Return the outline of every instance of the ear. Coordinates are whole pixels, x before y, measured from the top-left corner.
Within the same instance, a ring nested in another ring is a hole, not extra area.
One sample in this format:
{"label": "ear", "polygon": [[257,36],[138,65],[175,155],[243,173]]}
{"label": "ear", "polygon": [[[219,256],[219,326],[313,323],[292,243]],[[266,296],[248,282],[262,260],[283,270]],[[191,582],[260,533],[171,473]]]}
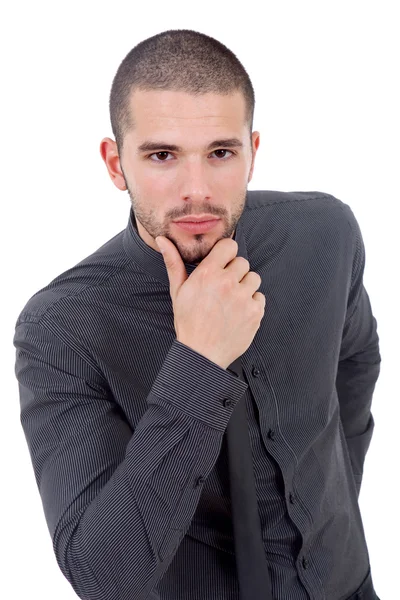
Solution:
{"label": "ear", "polygon": [[100,142],[100,154],[107,168],[110,177],[115,186],[122,191],[127,189],[124,177],[121,168],[117,145],[115,141],[107,137]]}
{"label": "ear", "polygon": [[252,161],[248,178],[249,183],[252,178],[254,169],[255,161],[256,154],[260,143],[260,134],[257,130],[252,133]]}

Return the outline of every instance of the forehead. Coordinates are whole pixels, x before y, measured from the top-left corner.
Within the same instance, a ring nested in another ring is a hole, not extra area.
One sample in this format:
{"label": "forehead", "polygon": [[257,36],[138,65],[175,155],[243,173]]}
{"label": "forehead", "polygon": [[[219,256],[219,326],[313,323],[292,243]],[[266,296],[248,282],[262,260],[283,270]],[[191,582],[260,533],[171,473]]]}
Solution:
{"label": "forehead", "polygon": [[192,130],[207,129],[211,130],[220,129],[229,129],[232,134],[243,135],[248,126],[245,120],[245,102],[243,93],[236,91],[228,95],[209,93],[196,96],[182,91],[160,90],[135,90],[130,99],[130,108],[134,124],[134,137],[141,137],[150,133],[162,130]]}

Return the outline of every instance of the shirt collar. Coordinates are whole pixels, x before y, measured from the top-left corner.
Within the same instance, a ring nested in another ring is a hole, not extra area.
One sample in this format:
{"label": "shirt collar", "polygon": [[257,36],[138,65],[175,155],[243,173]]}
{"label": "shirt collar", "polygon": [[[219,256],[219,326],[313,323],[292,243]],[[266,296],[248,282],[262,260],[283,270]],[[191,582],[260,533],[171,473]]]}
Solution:
{"label": "shirt collar", "polygon": [[[129,214],[128,223],[123,235],[123,244],[125,251],[129,257],[145,271],[153,276],[163,284],[169,286],[169,280],[168,275],[162,254],[149,246],[143,241],[138,232],[133,208],[131,205]],[[248,259],[246,245],[243,232],[243,227],[241,222],[242,218],[238,221],[233,239],[238,243],[238,256]],[[197,265],[189,263],[184,263],[188,276],[193,272]]]}

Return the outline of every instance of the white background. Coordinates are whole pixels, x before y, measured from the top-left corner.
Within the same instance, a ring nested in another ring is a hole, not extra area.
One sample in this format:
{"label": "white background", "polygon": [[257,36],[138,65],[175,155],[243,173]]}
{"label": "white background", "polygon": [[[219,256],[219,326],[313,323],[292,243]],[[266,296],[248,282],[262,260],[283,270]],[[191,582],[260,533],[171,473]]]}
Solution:
{"label": "white background", "polygon": [[254,129],[262,133],[251,189],[314,190],[331,193],[351,206],[363,233],[367,259],[364,280],[378,324],[382,362],[373,402],[375,430],[365,465],[360,502],[376,591],[382,600],[400,597],[398,557],[399,523],[398,468],[399,450],[399,305],[398,290],[399,144],[399,20],[396,15],[397,2],[306,2],[172,2],[115,2],[6,2],[1,10],[1,175],[2,313],[2,399],[1,440],[2,584],[6,599],[71,600],[77,597],[56,563],[20,420],[17,382],[13,372],[15,356],[12,340],[16,318],[30,296],[126,227],[130,204],[129,195],[114,188],[98,151],[101,138],[112,135],[108,111],[108,98],[114,73],[129,50],[140,41],[166,29],[191,28],[217,38],[236,54],[250,75],[256,94]]}

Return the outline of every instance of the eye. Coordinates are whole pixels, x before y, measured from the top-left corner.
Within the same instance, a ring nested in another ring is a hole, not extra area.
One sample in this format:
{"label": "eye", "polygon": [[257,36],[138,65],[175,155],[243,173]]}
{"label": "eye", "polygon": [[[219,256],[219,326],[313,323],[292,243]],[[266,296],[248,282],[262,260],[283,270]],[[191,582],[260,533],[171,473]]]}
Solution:
{"label": "eye", "polygon": [[[170,153],[166,151],[160,151],[149,155],[148,158],[153,162],[168,162],[170,161],[163,158],[159,159],[160,155],[165,156],[172,153]],[[235,154],[231,151],[226,149],[217,149],[211,154],[213,154],[217,152],[230,153],[230,155],[234,155]],[[225,157],[227,156],[222,156],[224,157],[219,157],[219,160],[226,160],[230,158],[231,158],[231,156]],[[154,156],[159,158],[156,159],[150,158]]]}
{"label": "eye", "polygon": [[[233,154],[234,153],[226,149],[218,149],[213,152],[213,153],[218,152],[225,152],[223,153],[229,152],[232,156]],[[226,156],[222,157],[219,158],[226,159]],[[230,158],[229,156],[228,158]]]}
{"label": "eye", "polygon": [[169,152],[163,151],[159,151],[161,152],[154,153],[150,155],[149,155],[148,159],[149,158],[154,162],[168,162],[164,160],[155,160],[151,159],[152,156],[165,155],[171,154]]}

